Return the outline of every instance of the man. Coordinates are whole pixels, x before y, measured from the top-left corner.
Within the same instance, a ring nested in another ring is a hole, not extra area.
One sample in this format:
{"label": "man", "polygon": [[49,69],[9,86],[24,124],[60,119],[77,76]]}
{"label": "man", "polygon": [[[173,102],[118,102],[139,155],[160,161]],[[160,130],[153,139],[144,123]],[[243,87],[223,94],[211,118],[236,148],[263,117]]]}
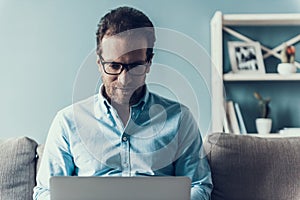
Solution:
{"label": "man", "polygon": [[212,186],[210,169],[207,160],[200,155],[202,148],[202,140],[197,125],[188,109],[179,103],[168,100],[150,92],[145,84],[146,75],[149,73],[153,55],[153,48],[155,40],[154,28],[152,22],[141,12],[135,9],[127,7],[120,7],[107,14],[100,20],[97,33],[97,64],[101,75],[102,83],[98,94],[64,109],[57,114],[49,131],[41,164],[37,177],[37,185],[34,189],[34,199],[49,199],[49,177],[54,176],[188,176],[192,180],[191,199],[209,199]]}

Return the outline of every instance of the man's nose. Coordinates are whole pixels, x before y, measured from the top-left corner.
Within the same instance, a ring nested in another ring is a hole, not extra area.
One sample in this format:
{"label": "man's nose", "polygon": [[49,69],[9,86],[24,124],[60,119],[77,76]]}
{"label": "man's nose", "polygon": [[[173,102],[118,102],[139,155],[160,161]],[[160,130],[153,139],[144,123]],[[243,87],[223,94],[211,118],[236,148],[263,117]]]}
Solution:
{"label": "man's nose", "polygon": [[127,69],[124,69],[118,77],[118,81],[123,85],[127,85],[128,84],[132,81],[132,77],[131,76],[128,72]]}

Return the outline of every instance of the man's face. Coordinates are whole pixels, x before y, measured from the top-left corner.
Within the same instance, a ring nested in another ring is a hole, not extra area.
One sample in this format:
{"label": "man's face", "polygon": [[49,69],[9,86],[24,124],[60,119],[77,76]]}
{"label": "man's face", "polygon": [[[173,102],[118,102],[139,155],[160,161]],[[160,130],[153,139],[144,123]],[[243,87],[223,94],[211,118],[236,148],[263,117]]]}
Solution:
{"label": "man's face", "polygon": [[[140,99],[131,99],[134,92],[134,98],[141,98],[142,92],[141,88],[145,83],[146,73],[149,73],[150,65],[148,65],[144,74],[136,76],[137,75],[132,75],[125,69],[118,75],[112,75],[105,73],[105,72],[98,56],[97,62],[106,94],[113,104],[114,103],[127,105],[131,102],[136,102]],[[147,41],[144,39],[138,39],[134,41],[125,38],[117,37],[111,37],[107,38],[105,36],[102,40],[102,52],[101,56],[103,62],[113,62],[125,64],[138,63],[142,63],[147,60],[146,51]]]}

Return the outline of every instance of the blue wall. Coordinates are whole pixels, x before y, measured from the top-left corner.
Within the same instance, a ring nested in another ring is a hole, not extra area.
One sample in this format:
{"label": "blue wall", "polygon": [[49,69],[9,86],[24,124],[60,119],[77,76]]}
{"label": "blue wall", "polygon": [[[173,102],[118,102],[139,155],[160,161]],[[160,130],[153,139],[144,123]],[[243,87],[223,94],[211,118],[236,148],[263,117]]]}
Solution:
{"label": "blue wall", "polygon": [[[101,0],[77,1],[46,0],[42,1],[30,0],[23,1],[11,0],[0,0],[0,89],[1,93],[0,104],[0,138],[26,135],[44,143],[51,122],[57,111],[72,103],[73,86],[80,66],[87,61],[87,58],[95,47],[95,35],[96,25],[101,16],[109,10],[120,5],[129,5],[142,10],[151,18],[156,26],[172,29],[186,34],[201,45],[209,52],[210,48],[210,39],[209,26],[210,20],[216,10],[220,10],[224,13],[273,13],[300,12],[300,0],[254,0],[250,1],[232,0],[220,0],[206,1],[202,0],[168,1],[155,0],[151,1],[142,0],[138,1]],[[168,59],[168,55],[155,58],[155,62],[172,65],[172,59]],[[209,120],[203,116],[203,123],[208,124]],[[204,104],[210,105],[206,99]],[[209,71],[209,66],[205,66]]]}

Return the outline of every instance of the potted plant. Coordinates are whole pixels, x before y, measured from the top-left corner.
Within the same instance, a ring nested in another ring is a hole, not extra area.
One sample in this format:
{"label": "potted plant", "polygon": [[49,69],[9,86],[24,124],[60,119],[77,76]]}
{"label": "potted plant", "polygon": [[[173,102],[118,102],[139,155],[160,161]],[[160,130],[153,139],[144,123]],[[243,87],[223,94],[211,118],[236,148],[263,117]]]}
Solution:
{"label": "potted plant", "polygon": [[296,50],[294,46],[290,45],[289,47],[286,43],[284,43],[284,47],[282,51],[281,52],[281,63],[278,64],[277,70],[279,74],[283,74],[284,75],[294,73],[296,72],[296,67],[294,64],[295,58],[295,54]]}
{"label": "potted plant", "polygon": [[256,128],[259,134],[266,134],[270,133],[272,124],[272,119],[268,118],[270,111],[269,102],[270,104],[271,99],[269,98],[264,99],[258,92],[254,92],[254,97],[258,100],[258,104],[260,112],[260,118],[257,118],[255,122],[256,124]]}

